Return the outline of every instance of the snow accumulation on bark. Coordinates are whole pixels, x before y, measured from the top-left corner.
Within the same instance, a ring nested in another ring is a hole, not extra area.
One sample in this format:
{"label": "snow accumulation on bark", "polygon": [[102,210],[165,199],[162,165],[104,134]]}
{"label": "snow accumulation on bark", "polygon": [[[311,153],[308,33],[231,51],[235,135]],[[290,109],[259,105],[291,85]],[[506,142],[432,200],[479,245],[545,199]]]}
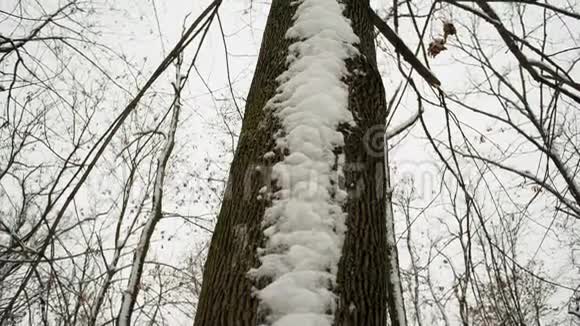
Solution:
{"label": "snow accumulation on bark", "polygon": [[282,127],[276,139],[277,149],[287,153],[284,159],[273,166],[273,175],[278,185],[271,206],[266,210],[263,227],[266,238],[265,248],[260,249],[261,266],[249,273],[256,278],[264,277],[271,283],[257,292],[260,302],[260,309],[265,314],[267,323],[276,326],[319,326],[332,325],[334,311],[336,307],[336,297],[332,290],[334,286],[344,237],[346,215],[342,209],[347,193],[338,188],[338,179],[342,172],[344,156],[335,154],[336,148],[344,145],[343,135],[336,130],[340,123],[354,124],[353,118],[348,108],[348,90],[342,79],[348,73],[345,60],[358,54],[358,50],[354,46],[359,40],[353,31],[349,21],[343,14],[343,5],[335,0],[303,0],[294,2],[297,7],[292,26],[287,32],[286,37],[296,41],[289,47],[288,68],[278,79],[279,85],[277,93],[267,107],[273,110]]}

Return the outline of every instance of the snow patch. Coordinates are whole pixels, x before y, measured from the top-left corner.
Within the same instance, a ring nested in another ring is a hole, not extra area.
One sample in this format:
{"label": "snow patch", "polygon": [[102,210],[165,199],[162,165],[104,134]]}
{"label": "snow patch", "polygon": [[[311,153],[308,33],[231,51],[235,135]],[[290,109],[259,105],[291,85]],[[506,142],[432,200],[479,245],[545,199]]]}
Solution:
{"label": "snow patch", "polygon": [[265,153],[263,157],[268,160],[269,159],[273,159],[275,157],[275,153],[271,151],[267,152],[266,155]]}
{"label": "snow patch", "polygon": [[[266,210],[263,225],[266,238],[265,248],[259,250],[261,266],[249,273],[254,277],[264,277],[271,281],[266,287],[258,291],[257,295],[261,301],[261,308],[268,312],[267,323],[276,326],[319,326],[332,325],[334,311],[336,307],[336,297],[332,290],[336,282],[336,275],[344,238],[346,214],[341,209],[347,196],[346,192],[338,187],[345,158],[334,153],[334,149],[344,145],[343,135],[336,130],[340,123],[355,123],[348,107],[348,88],[341,80],[348,73],[345,60],[359,53],[354,45],[360,41],[353,31],[349,21],[343,14],[343,6],[336,0],[303,0],[294,2],[297,7],[293,25],[286,33],[286,37],[296,41],[289,47],[288,70],[278,77],[279,87],[269,106],[280,121],[282,128],[277,135],[276,143],[277,149],[286,154],[285,158],[273,166],[272,174],[279,187],[273,197],[272,206]],[[265,158],[273,155],[267,152]]]}

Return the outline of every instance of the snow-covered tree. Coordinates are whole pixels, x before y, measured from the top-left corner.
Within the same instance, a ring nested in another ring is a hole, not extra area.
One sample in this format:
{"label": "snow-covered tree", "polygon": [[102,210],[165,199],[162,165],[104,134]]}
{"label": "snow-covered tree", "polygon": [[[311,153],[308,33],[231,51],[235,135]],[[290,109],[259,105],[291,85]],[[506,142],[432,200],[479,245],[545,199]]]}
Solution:
{"label": "snow-covered tree", "polygon": [[248,96],[243,124],[224,199],[209,251],[195,325],[254,325],[263,323],[277,325],[387,325],[387,304],[392,325],[405,325],[405,317],[401,294],[398,269],[395,242],[387,240],[386,204],[391,196],[385,173],[383,136],[387,112],[384,86],[377,67],[373,27],[368,1],[305,0],[272,2],[253,81]]}

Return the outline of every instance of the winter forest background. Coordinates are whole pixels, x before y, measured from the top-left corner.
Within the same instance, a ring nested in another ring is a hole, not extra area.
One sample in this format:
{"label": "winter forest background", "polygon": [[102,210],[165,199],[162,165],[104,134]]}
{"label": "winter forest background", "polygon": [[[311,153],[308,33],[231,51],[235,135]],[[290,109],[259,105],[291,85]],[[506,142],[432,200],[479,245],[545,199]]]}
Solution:
{"label": "winter forest background", "polygon": [[[207,249],[226,188],[230,165],[238,140],[246,97],[252,79],[270,3],[247,0],[201,1],[1,0],[0,9],[0,325],[113,325],[123,307],[128,307],[133,289],[140,289],[132,313],[132,325],[191,325],[195,316]],[[534,0],[488,1],[498,17],[494,18],[474,1],[434,0],[372,1],[371,6],[442,83],[440,89],[425,81],[378,31],[376,36],[378,63],[390,108],[387,129],[396,237],[408,325],[574,325],[580,322],[580,177],[580,69],[580,3],[574,0]],[[382,146],[385,131],[380,127],[367,134],[371,152]],[[135,260],[142,265],[142,275],[135,274]],[[457,33],[444,29],[452,23]]]}

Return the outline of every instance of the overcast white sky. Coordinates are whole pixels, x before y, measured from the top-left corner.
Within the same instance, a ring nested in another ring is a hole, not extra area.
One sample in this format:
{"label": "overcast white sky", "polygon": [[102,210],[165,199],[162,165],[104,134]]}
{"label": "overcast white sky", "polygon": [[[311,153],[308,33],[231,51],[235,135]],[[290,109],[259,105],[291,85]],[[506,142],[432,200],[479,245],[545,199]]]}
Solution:
{"label": "overcast white sky", "polygon": [[[205,83],[194,73],[184,93],[185,103],[175,149],[176,160],[172,168],[171,182],[188,184],[183,189],[171,194],[169,209],[185,215],[215,214],[219,208],[219,202],[193,203],[191,199],[197,191],[207,191],[207,180],[191,178],[193,173],[225,177],[234,144],[227,131],[229,127],[237,133],[241,124],[236,120],[227,80],[224,44],[216,21],[203,46],[196,66]],[[141,69],[145,77],[154,69],[179,38],[185,18],[188,24],[208,5],[210,1],[156,0],[109,1],[103,0],[97,10],[104,14],[94,16],[94,22],[102,33],[98,38],[106,45],[125,54],[134,67],[133,72]],[[230,74],[237,103],[243,108],[246,94],[251,81],[269,5],[265,2],[242,0],[224,0],[219,11],[227,44]],[[390,155],[396,177],[413,176],[420,198],[416,205],[421,206],[433,198],[439,190],[439,164],[434,161],[434,156],[419,127],[415,127],[408,138],[393,149]],[[432,69],[442,82],[444,91],[462,96],[462,91],[482,81],[482,74],[471,66],[460,64],[466,57],[452,48],[432,61]],[[180,224],[165,222],[160,224],[157,239],[161,233],[175,235],[172,241],[156,247],[151,255],[162,261],[171,262],[183,259],[194,246],[193,239],[206,240],[209,233]],[[537,257],[545,261],[553,280],[575,286],[570,279],[574,272],[562,257],[570,253],[549,237]],[[428,246],[428,240],[437,237],[438,232],[445,230],[439,220],[449,217],[440,209],[435,209],[417,219],[414,225],[420,246]],[[486,131],[509,146],[513,135],[497,129],[497,125],[464,111],[460,112],[462,121],[469,121],[472,128]],[[551,219],[534,216],[537,228],[530,226],[520,252],[524,257],[536,251],[538,241]],[[492,42],[496,36],[488,25],[482,25],[480,31],[484,45],[487,40],[496,60],[506,67],[513,66],[513,61],[506,49]],[[383,73],[388,99],[401,79],[393,60],[381,60],[380,68]],[[434,21],[438,23],[443,19],[455,19],[459,30],[458,39],[469,37],[462,33],[461,27],[472,23],[459,12],[442,11]],[[443,131],[444,122],[442,112],[427,108],[425,118],[435,135]],[[403,104],[395,119],[400,122],[417,110],[415,96],[410,92],[403,97]],[[493,99],[482,97],[469,97],[471,104],[496,110],[497,104]],[[532,170],[538,165],[532,152],[517,158],[518,163]],[[101,63],[120,73],[127,70],[119,61],[102,58]],[[165,79],[156,84],[155,89],[165,92],[170,90],[169,80]],[[375,8],[384,9],[390,7],[391,1],[375,1]],[[428,28],[427,38],[438,35],[438,25]],[[0,10],[8,11],[13,3],[0,0]],[[128,79],[121,79],[125,86],[134,91],[137,86]],[[126,97],[108,99],[119,107],[123,105]],[[402,25],[401,35],[411,34],[412,25]],[[449,272],[444,264],[439,263],[443,282]],[[560,42],[557,25],[551,32],[555,35],[554,48]],[[221,165],[212,164],[206,172],[206,159],[217,160]],[[491,143],[482,143],[480,149],[484,151],[494,149]],[[218,114],[220,110],[230,117],[230,121],[223,121]],[[539,203],[536,211],[541,213],[549,203]],[[403,251],[402,266],[408,265],[408,257]],[[420,80],[419,87],[428,93],[426,85]],[[408,37],[407,41],[414,46],[418,40]],[[9,33],[8,27],[0,27],[0,33]],[[169,68],[166,78],[172,78],[174,72]],[[405,228],[400,220],[396,227],[401,231]],[[474,176],[476,171],[463,171]],[[188,58],[192,55],[193,46],[188,52]],[[93,186],[102,187],[96,180]],[[577,68],[573,73],[579,77]]]}

